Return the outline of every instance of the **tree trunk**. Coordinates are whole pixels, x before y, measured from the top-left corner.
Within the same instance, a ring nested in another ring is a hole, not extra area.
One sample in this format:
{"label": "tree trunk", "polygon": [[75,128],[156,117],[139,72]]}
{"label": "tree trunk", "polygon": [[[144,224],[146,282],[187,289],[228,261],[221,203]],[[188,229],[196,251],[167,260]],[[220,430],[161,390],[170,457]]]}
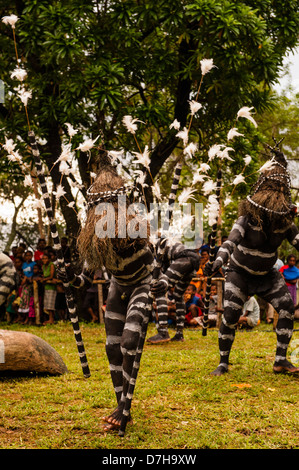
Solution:
{"label": "tree trunk", "polygon": [[4,250],[5,252],[9,252],[10,250],[11,245],[13,242],[17,234],[17,218],[19,211],[21,208],[23,204],[26,199],[26,197],[22,199],[22,200],[18,206],[14,205],[15,209],[14,214],[12,220],[11,229],[8,240],[7,241]]}

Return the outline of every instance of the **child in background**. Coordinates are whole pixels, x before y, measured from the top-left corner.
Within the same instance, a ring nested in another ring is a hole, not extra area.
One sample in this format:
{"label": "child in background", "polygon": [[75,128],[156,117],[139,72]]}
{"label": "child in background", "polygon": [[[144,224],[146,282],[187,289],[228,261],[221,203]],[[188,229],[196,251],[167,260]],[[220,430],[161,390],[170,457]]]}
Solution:
{"label": "child in background", "polygon": [[[30,308],[34,309],[34,314],[35,320],[38,325],[41,323],[42,317],[42,303],[43,295],[44,291],[43,280],[39,265],[38,266],[37,262],[33,268],[32,285],[33,283],[33,295],[30,301]],[[33,311],[32,313],[32,318],[33,316]]]}
{"label": "child in background", "polygon": [[202,301],[196,293],[196,287],[194,284],[190,284],[187,288],[184,294],[184,298],[186,309],[185,321],[188,326],[194,325],[197,326],[198,324],[197,318],[203,315],[202,310],[204,306]]}
{"label": "child in background", "polygon": [[21,299],[21,303],[20,307],[25,315],[24,324],[35,324],[35,313],[34,309],[33,288],[32,281],[34,266],[37,264],[32,260],[33,254],[31,251],[27,250],[24,255],[25,260],[22,266],[23,273],[26,279],[23,287]]}
{"label": "child in background", "polygon": [[49,319],[44,322],[44,324],[53,324],[55,320],[54,321],[55,309],[55,304],[57,292],[56,290],[55,269],[55,265],[50,259],[48,255],[44,254],[42,257],[42,264],[43,262],[42,269],[43,273],[44,293],[43,305],[44,309],[44,313],[48,315]]}
{"label": "child in background", "polygon": [[16,300],[17,294],[16,290],[13,290],[9,295],[7,299],[6,310],[6,319],[8,323],[12,323],[14,319],[17,312],[17,308],[14,302]]}
{"label": "child in background", "polygon": [[241,316],[238,321],[238,328],[241,329],[245,329],[249,330],[253,328],[259,324],[260,322],[260,308],[258,303],[254,296],[248,296],[248,298],[243,307],[242,315]]}
{"label": "child in background", "polygon": [[24,263],[22,265],[22,269],[24,274],[27,278],[31,278],[33,275],[33,267],[34,267],[36,263],[32,260],[33,256],[33,253],[29,251],[26,251],[24,255],[24,259],[25,259]]}

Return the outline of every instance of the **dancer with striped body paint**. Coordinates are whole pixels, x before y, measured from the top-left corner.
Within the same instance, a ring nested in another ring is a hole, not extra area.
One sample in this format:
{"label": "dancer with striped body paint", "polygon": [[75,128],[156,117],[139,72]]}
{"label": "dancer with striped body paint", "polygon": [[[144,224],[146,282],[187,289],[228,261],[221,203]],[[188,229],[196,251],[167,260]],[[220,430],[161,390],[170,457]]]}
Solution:
{"label": "dancer with striped body paint", "polygon": [[[161,237],[158,241],[155,247],[156,255],[155,261],[154,278],[152,283],[151,292],[155,297],[158,317],[157,334],[147,339],[148,343],[155,344],[171,341],[184,341],[183,332],[186,311],[183,296],[186,289],[198,270],[200,258],[196,252],[185,247],[182,243],[178,242],[173,243],[166,237]],[[175,200],[181,173],[182,165],[180,162],[176,166],[168,203],[168,209],[163,228],[163,232],[167,232],[173,213]],[[176,309],[176,333],[171,340],[168,331],[168,313],[166,292],[172,290],[172,296],[174,300]]]}
{"label": "dancer with striped body paint", "polygon": [[[125,424],[131,420],[130,410],[133,392],[140,364],[143,343],[146,335],[148,321],[152,307],[152,298],[150,294],[150,284],[152,279],[153,261],[153,255],[147,238],[130,238],[128,234],[124,237],[117,237],[121,230],[118,224],[118,195],[125,196],[127,207],[131,203],[137,188],[126,187],[123,178],[119,176],[107,156],[101,156],[100,166],[97,177],[88,191],[88,207],[86,221],[78,238],[78,250],[82,261],[86,267],[80,275],[72,278],[72,285],[79,288],[90,283],[92,279],[92,273],[104,266],[107,271],[111,276],[104,318],[106,334],[106,352],[109,363],[110,372],[116,398],[117,405],[113,412],[103,418],[105,431],[118,430],[120,435],[124,434]],[[102,202],[110,204],[114,207],[116,224],[114,237],[100,237],[97,229],[97,223],[106,216],[105,211],[99,210]]]}
{"label": "dancer with striped body paint", "polygon": [[0,253],[0,306],[4,304],[7,298],[10,293],[16,286],[16,271],[13,264],[12,260],[4,253]]}
{"label": "dancer with striped body paint", "polygon": [[[207,333],[209,312],[210,298],[211,292],[212,280],[211,276],[208,276],[206,285],[206,289],[204,301],[203,325],[202,331],[202,335],[206,337]],[[210,240],[210,248],[209,259],[207,262],[207,267],[213,263],[215,259],[216,251],[216,246],[217,226],[218,218],[213,225]],[[219,204],[222,180],[222,171],[218,170],[217,174],[216,191],[216,197]]]}
{"label": "dancer with striped body paint", "polygon": [[283,278],[274,268],[277,257],[277,250],[283,241],[288,240],[299,252],[299,232],[294,220],[296,209],[291,203],[290,181],[287,169],[287,162],[282,152],[278,150],[277,145],[274,149],[270,147],[272,156],[271,166],[262,171],[259,179],[254,187],[253,194],[248,196],[240,205],[238,220],[234,224],[226,242],[220,248],[212,267],[212,272],[216,272],[220,267],[230,261],[226,276],[224,299],[224,311],[218,337],[220,354],[220,363],[212,375],[219,376],[228,371],[229,357],[234,338],[238,320],[242,312],[242,308],[248,296],[257,295],[273,306],[279,315],[276,329],[277,339],[276,354],[273,369],[274,373],[298,373],[299,369],[293,366],[287,359],[287,349],[293,333],[294,305],[290,294]]}
{"label": "dancer with striped body paint", "polygon": [[[156,299],[157,312],[158,318],[157,334],[147,339],[149,343],[155,344],[170,341],[184,341],[183,332],[186,312],[185,303],[183,297],[185,291],[198,270],[200,258],[196,252],[186,248],[183,244],[178,242],[173,244],[168,238],[161,238],[156,245],[157,255],[156,265],[160,272],[159,278],[156,283],[152,285],[151,290]],[[175,335],[171,340],[168,331],[168,316],[166,292],[171,290],[171,294],[175,303],[176,319],[176,331]]]}

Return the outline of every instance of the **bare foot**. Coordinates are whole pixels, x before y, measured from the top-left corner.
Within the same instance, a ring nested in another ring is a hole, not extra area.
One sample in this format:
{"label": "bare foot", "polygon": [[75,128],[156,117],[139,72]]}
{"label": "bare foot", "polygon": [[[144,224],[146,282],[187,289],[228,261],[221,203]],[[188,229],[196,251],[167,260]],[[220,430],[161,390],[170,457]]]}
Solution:
{"label": "bare foot", "polygon": [[[105,423],[104,426],[104,430],[106,431],[119,430],[121,424],[122,416],[122,408],[116,408],[110,415],[102,418]],[[128,423],[132,422],[131,415],[129,415],[128,419]]]}
{"label": "bare foot", "polygon": [[220,365],[210,374],[216,376],[220,376],[228,372],[228,369],[225,367]]}
{"label": "bare foot", "polygon": [[299,372],[299,368],[297,368],[287,360],[286,359],[283,361],[281,361],[275,364],[274,363],[273,369],[274,373],[283,373],[298,374]]}

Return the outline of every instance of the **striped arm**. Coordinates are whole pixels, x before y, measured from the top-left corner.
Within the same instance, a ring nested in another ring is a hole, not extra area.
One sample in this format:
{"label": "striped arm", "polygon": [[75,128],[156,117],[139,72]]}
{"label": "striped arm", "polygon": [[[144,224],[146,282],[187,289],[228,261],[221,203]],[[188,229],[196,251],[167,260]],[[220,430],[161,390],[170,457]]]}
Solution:
{"label": "striped arm", "polygon": [[[179,183],[182,167],[182,163],[178,162],[175,169],[173,180],[169,197],[168,202],[168,208],[165,217],[162,233],[168,231],[173,213],[175,201]],[[163,243],[159,238],[155,252],[156,250],[156,256],[154,262],[153,279],[158,279],[161,269],[161,259],[163,259],[163,255],[165,244],[165,239]],[[160,246],[163,245],[163,248]],[[162,238],[164,239],[164,235]]]}
{"label": "striped arm", "polygon": [[168,204],[168,209],[165,218],[163,229],[163,231],[167,231],[169,228],[174,208],[174,204],[175,202],[181,174],[182,167],[182,163],[178,162],[175,168],[175,170],[173,180],[169,197]]}
{"label": "striped arm", "polygon": [[43,196],[45,207],[49,221],[50,229],[53,242],[53,246],[56,252],[59,269],[63,274],[66,281],[63,282],[67,304],[70,315],[81,365],[84,377],[90,377],[90,372],[85,351],[83,340],[81,334],[77,313],[72,291],[67,276],[64,258],[58,233],[56,223],[53,216],[53,212],[50,198],[45,178],[43,171],[38,148],[33,131],[29,131],[29,139],[35,161],[36,170]]}
{"label": "striped arm", "polygon": [[[206,292],[204,302],[203,326],[202,331],[202,336],[207,336],[208,316],[209,306],[210,302],[211,282],[211,275],[207,279]],[[215,259],[216,251],[216,247],[217,225],[217,221],[212,228],[210,244],[210,254],[208,263],[212,265]],[[218,170],[217,176],[216,191],[216,196],[219,203],[222,180],[222,174],[221,170]]]}

